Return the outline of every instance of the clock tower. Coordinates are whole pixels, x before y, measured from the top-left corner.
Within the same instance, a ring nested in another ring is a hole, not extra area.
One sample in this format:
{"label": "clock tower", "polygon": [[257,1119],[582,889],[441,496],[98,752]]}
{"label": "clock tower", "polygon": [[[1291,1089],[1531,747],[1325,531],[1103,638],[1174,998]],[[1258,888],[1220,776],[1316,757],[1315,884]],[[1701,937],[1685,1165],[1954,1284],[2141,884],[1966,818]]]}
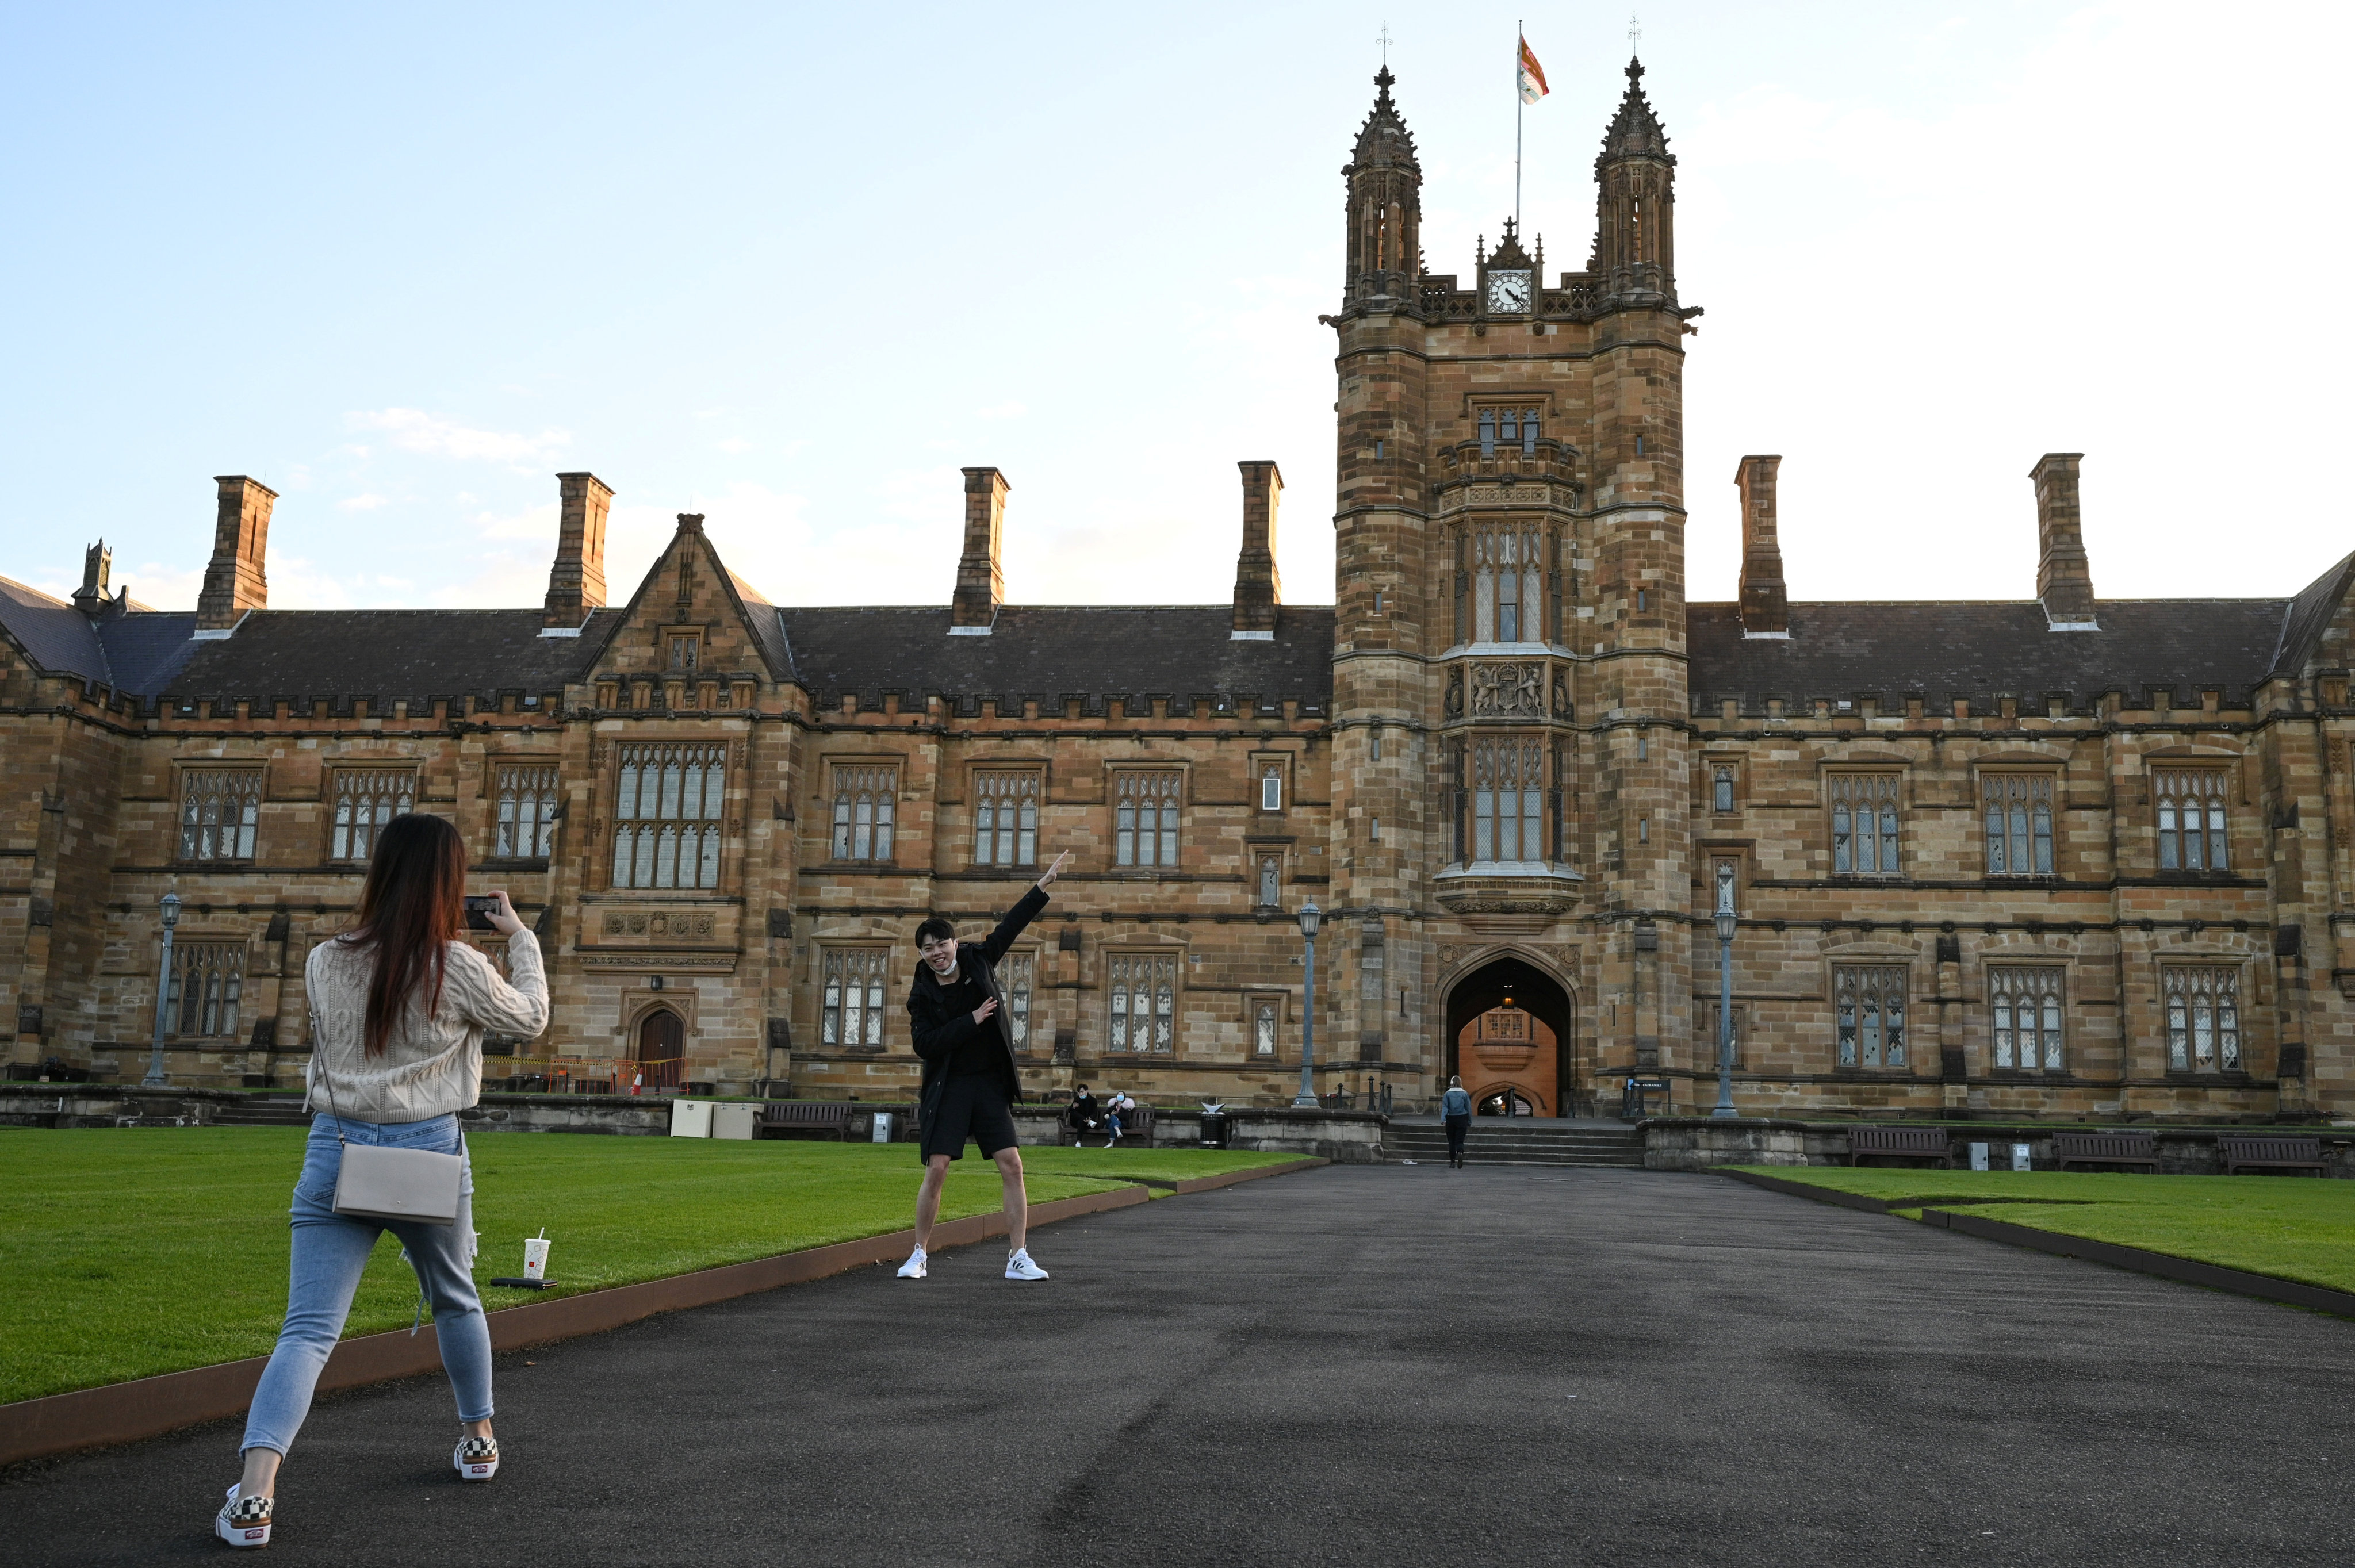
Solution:
{"label": "clock tower", "polygon": [[[1690,1039],[1681,397],[1682,342],[1698,310],[1678,306],[1672,271],[1673,160],[1634,64],[1596,166],[1599,222],[1589,268],[1546,279],[1541,238],[1526,244],[1509,219],[1497,246],[1476,251],[1470,284],[1424,272],[1419,237],[1421,171],[1386,69],[1348,167],[1348,267],[1337,333],[1337,595],[1331,903],[1343,942],[1335,962],[1358,982],[1336,987],[1333,1064],[1380,1074],[1418,1100],[1465,1072],[1492,1035],[1530,1041],[1478,1068],[1546,1115],[1591,1110],[1605,1083],[1661,1062],[1662,1041]],[[1480,1024],[1502,1007],[1543,1025],[1517,1035]]]}

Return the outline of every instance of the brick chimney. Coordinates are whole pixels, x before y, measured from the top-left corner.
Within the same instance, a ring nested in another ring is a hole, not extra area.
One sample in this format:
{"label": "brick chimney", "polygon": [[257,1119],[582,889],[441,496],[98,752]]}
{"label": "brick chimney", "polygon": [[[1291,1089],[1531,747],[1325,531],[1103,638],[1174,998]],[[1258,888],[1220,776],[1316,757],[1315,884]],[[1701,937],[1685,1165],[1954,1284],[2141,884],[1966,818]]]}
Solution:
{"label": "brick chimney", "polygon": [[1780,454],[1752,454],[1740,459],[1735,480],[1741,496],[1743,553],[1739,582],[1739,613],[1746,637],[1788,638],[1789,633],[1787,597],[1777,528],[1777,482]]}
{"label": "brick chimney", "polygon": [[1277,518],[1283,482],[1276,464],[1271,460],[1240,462],[1242,489],[1242,533],[1234,592],[1231,637],[1235,640],[1273,640],[1282,595],[1274,556]]}
{"label": "brick chimney", "polygon": [[2037,496],[2040,546],[2037,593],[2048,618],[2048,629],[2055,632],[2099,630],[2088,558],[2082,540],[2079,472],[2082,453],[2046,453],[2030,472]]}
{"label": "brick chimney", "polygon": [[997,469],[985,466],[964,468],[965,508],[964,545],[954,593],[951,635],[989,635],[1003,599],[1003,582],[999,557],[1005,499],[1011,487]]}
{"label": "brick chimney", "polygon": [[560,489],[559,535],[544,607],[543,628],[554,631],[579,630],[591,610],[604,605],[606,591],[602,564],[607,520],[613,491],[590,472],[558,474]]}
{"label": "brick chimney", "polygon": [[97,616],[106,608],[111,571],[111,551],[101,539],[86,550],[84,576],[80,586],[71,597],[76,609],[87,616]]}
{"label": "brick chimney", "polygon": [[250,611],[266,608],[267,592],[264,564],[267,534],[276,494],[247,475],[217,476],[218,500],[216,540],[199,595],[197,622],[197,631],[229,631]]}

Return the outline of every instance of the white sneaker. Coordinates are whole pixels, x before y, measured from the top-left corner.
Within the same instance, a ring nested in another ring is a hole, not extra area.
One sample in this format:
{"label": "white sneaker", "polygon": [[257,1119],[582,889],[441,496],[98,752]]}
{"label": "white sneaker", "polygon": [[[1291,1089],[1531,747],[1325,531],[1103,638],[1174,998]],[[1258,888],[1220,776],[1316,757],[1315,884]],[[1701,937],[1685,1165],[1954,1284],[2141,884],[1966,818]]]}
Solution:
{"label": "white sneaker", "polygon": [[453,1451],[453,1465],[463,1480],[473,1482],[487,1481],[496,1475],[499,1463],[499,1451],[495,1439],[485,1437],[463,1437]]}
{"label": "white sneaker", "polygon": [[217,1515],[215,1525],[217,1535],[234,1548],[267,1548],[272,1535],[273,1499],[266,1498],[240,1500],[240,1485],[228,1488],[227,1499]]}
{"label": "white sneaker", "polygon": [[927,1253],[919,1247],[897,1272],[897,1277],[904,1279],[922,1279],[928,1276]]}
{"label": "white sneaker", "polygon": [[1012,1253],[1009,1257],[1005,1274],[1007,1279],[1018,1281],[1036,1281],[1050,1278],[1049,1274],[1030,1258],[1026,1249]]}

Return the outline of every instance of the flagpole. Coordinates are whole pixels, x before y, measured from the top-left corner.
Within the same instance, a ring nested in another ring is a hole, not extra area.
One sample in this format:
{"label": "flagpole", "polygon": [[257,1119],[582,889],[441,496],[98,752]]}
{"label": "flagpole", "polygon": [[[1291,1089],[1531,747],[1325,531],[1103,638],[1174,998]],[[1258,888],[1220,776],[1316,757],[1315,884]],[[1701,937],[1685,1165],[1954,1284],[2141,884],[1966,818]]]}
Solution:
{"label": "flagpole", "polygon": [[1516,100],[1516,155],[1515,226],[1517,232],[1520,223],[1521,199],[1522,117],[1525,102],[1519,85],[1521,50],[1525,46],[1523,32],[1526,19],[1517,19],[1517,41],[1513,65],[1514,95]]}

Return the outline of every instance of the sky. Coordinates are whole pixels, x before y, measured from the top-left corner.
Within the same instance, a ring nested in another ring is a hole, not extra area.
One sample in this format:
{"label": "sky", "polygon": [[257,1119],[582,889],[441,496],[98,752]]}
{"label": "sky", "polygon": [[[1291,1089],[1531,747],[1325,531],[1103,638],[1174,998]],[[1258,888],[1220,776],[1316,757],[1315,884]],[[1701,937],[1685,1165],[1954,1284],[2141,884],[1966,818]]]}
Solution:
{"label": "sky", "polygon": [[[623,601],[687,510],[739,573],[779,603],[946,603],[960,540],[963,465],[998,465],[1011,485],[1002,560],[1014,603],[1219,603],[1231,594],[1242,459],[1275,459],[1287,482],[1277,557],[1288,601],[1332,599],[1332,311],[1342,283],[1341,168],[1369,102],[1385,27],[1399,102],[1422,152],[1427,264],[1465,275],[1512,206],[1516,15],[1553,88],[1524,118],[1523,218],[1558,271],[1582,263],[1593,231],[1592,159],[1624,84],[1628,18],[1614,7],[1261,4],[1150,7],[556,5],[0,6],[0,574],[69,593],[96,538],[141,602],[190,607],[212,542],[213,475],[250,473],[279,492],[267,566],[273,608],[538,604],[554,545],[558,471],[589,468],[615,489],[607,581]],[[2355,547],[2339,448],[2350,414],[2343,83],[2355,13],[2323,5],[1692,4],[1642,11],[1646,84],[1677,153],[1679,293],[1706,310],[1686,348],[1689,598],[1731,599],[1739,561],[1733,469],[1743,453],[1781,453],[1781,531],[1793,598],[2031,597],[2037,549],[2030,467],[2046,451],[2083,452],[2084,539],[2102,596],[2287,595]]]}

